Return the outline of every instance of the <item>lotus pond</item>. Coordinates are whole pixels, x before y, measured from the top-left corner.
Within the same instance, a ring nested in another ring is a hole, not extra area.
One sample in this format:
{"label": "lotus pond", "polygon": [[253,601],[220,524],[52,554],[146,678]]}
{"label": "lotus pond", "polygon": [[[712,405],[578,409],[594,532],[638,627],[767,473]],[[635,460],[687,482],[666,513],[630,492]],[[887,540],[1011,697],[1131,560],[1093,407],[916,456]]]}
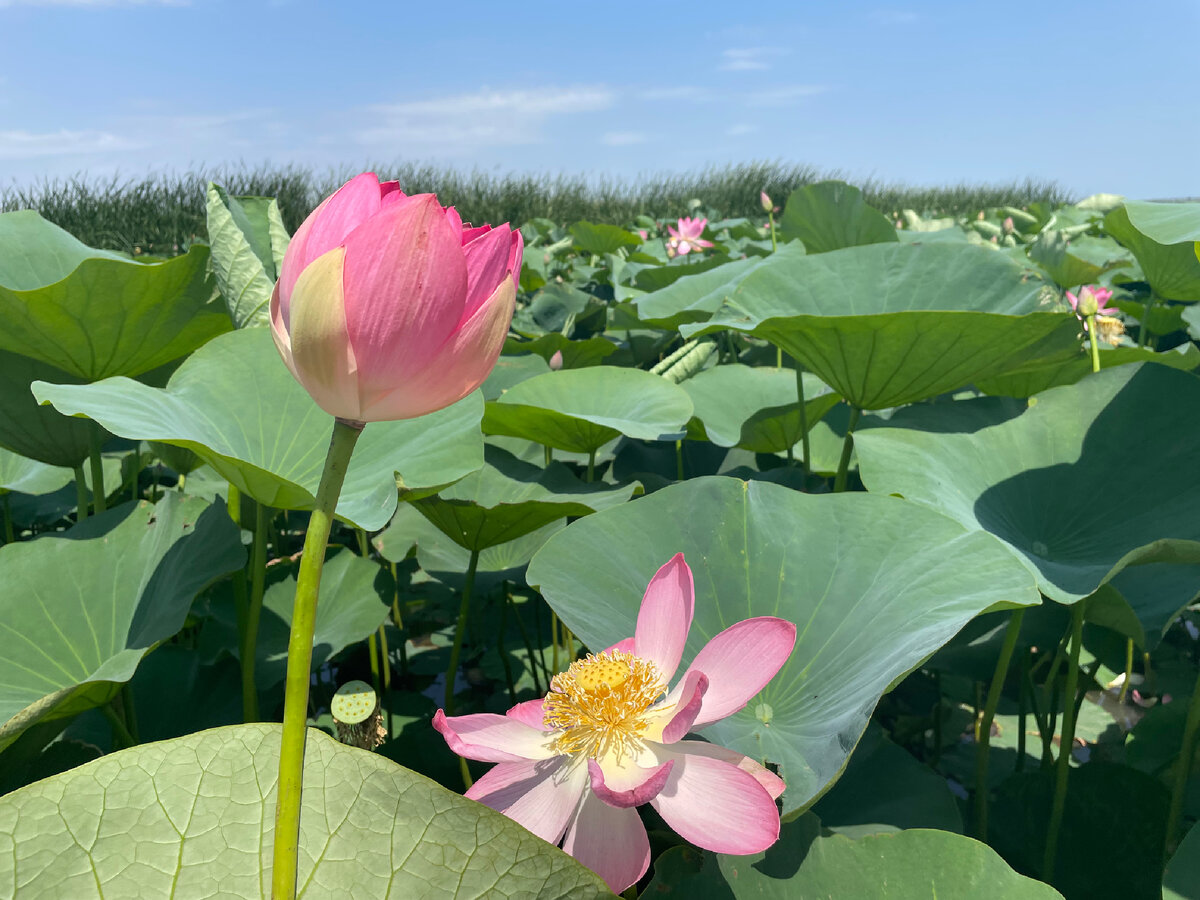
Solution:
{"label": "lotus pond", "polygon": [[[372,897],[1007,898],[1200,898],[1200,203],[1147,203],[1101,194],[1076,204],[988,208],[963,218],[880,213],[849,184],[824,182],[800,188],[758,217],[717,220],[698,199],[687,219],[609,224],[538,219],[485,233],[459,223],[468,311],[508,300],[487,365],[413,345],[396,359],[435,411],[387,422],[334,414],[294,299],[319,280],[307,224],[291,240],[275,200],[207,188],[208,238],[168,258],[92,249],[30,210],[0,215],[0,897]],[[472,263],[472,240],[494,243],[496,264]]]}

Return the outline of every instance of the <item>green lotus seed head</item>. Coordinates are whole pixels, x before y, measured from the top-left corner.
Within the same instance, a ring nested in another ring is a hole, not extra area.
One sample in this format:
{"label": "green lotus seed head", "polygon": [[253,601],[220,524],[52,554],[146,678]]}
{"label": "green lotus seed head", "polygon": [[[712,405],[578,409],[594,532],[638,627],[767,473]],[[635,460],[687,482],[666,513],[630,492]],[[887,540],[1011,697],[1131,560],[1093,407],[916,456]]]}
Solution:
{"label": "green lotus seed head", "polygon": [[331,712],[334,720],[347,724],[358,724],[370,717],[377,707],[377,696],[371,685],[359,680],[355,680],[342,685],[335,694],[331,702]]}

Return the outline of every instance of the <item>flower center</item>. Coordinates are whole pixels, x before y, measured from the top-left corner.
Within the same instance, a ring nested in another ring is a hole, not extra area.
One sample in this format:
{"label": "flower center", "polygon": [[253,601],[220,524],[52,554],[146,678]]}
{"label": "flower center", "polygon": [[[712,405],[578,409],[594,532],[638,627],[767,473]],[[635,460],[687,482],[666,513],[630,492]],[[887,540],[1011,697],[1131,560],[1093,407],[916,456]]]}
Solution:
{"label": "flower center", "polygon": [[614,650],[598,654],[590,654],[554,677],[544,703],[544,726],[558,732],[554,740],[555,751],[564,754],[579,754],[591,758],[599,758],[612,753],[618,759],[641,748],[642,737],[649,724],[642,716],[666,691],[655,665],[630,653]]}

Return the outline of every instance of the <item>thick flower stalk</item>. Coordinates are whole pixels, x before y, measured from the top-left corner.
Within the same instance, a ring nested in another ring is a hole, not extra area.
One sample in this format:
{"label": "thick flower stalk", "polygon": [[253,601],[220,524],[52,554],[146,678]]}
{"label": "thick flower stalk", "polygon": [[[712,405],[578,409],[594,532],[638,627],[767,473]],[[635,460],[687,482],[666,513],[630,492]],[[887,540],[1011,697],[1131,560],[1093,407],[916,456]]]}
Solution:
{"label": "thick flower stalk", "polygon": [[684,255],[713,247],[713,242],[703,239],[702,235],[707,223],[707,218],[697,219],[686,217],[678,219],[677,227],[668,226],[669,238],[667,242],[667,255],[672,258],[677,255]]}
{"label": "thick flower stalk", "polygon": [[453,207],[442,208],[433,194],[406,196],[395,182],[380,183],[372,172],[354,178],[326,200],[303,222],[289,245],[271,303],[271,326],[279,352],[295,377],[325,411],[348,422],[366,422],[412,418],[444,408],[470,393],[488,376],[500,352],[513,314],[523,248],[521,233],[506,226],[465,226]]}
{"label": "thick flower stalk", "polygon": [[764,850],[778,839],[780,822],[775,802],[785,788],[782,780],[752,758],[702,740],[682,740],[686,734],[740,711],[767,683],[789,658],[797,636],[794,624],[771,616],[743,620],[715,636],[696,656],[674,688],[668,687],[680,664],[694,609],[693,575],[679,553],[653,577],[642,600],[634,636],[576,662],[554,678],[546,698],[518,704],[504,715],[486,714],[447,717],[439,710],[433,722],[455,752],[470,759],[499,763],[470,788],[465,795],[502,812],[552,844],[562,841],[563,849],[599,874],[613,891],[620,892],[638,881],[650,864],[650,847],[636,806],[649,802],[672,828],[694,845],[721,853],[750,854]]}

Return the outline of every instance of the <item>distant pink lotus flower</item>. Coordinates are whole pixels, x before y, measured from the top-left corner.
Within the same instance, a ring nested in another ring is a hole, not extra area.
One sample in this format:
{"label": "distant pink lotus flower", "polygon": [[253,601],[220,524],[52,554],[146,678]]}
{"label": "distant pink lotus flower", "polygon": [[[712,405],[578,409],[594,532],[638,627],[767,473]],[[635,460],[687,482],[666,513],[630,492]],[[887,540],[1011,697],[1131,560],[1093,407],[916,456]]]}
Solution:
{"label": "distant pink lotus flower", "polygon": [[517,704],[506,715],[486,714],[447,717],[439,709],[432,722],[455,752],[470,759],[499,763],[469,789],[465,795],[498,810],[553,844],[562,840],[564,850],[598,873],[617,894],[638,881],[650,864],[647,834],[635,807],[649,802],[679,835],[699,847],[730,854],[761,853],[778,839],[780,823],[775,801],[784,791],[784,781],[749,757],[704,741],[680,740],[688,733],[738,712],[768,683],[790,656],[797,635],[794,624],[775,617],[750,618],[730,626],[707,642],[673,690],[667,686],[679,667],[694,611],[693,578],[682,554],[677,554],[654,575],[644,595],[633,637],[576,662],[553,679],[546,698]]}
{"label": "distant pink lotus flower", "polygon": [[1082,301],[1086,309],[1088,298],[1094,299],[1097,309],[1097,314],[1103,314],[1110,315],[1118,312],[1118,309],[1105,307],[1107,303],[1111,298],[1113,293],[1110,289],[1101,287],[1083,286],[1078,297],[1070,291],[1066,291],[1066,297],[1072,308],[1081,319],[1087,315],[1079,311],[1079,306]]}
{"label": "distant pink lotus flower", "polygon": [[668,225],[667,229],[670,236],[667,242],[667,251],[669,258],[678,255],[686,255],[691,252],[713,247],[713,243],[702,238],[703,231],[707,224],[707,218],[697,219],[687,217],[678,219],[678,229]]}
{"label": "distant pink lotus flower", "polygon": [[551,357],[548,363],[550,369],[555,371],[563,369],[563,355],[561,350],[557,350]]}
{"label": "distant pink lotus flower", "polygon": [[513,312],[523,249],[521,233],[506,226],[465,227],[454,207],[442,207],[433,194],[406,196],[394,181],[381,184],[372,172],[351,179],[307,217],[289,243],[271,302],[271,328],[279,351],[295,378],[326,412],[350,422],[364,422],[412,418],[449,406],[478,387],[490,372],[501,350]]}

